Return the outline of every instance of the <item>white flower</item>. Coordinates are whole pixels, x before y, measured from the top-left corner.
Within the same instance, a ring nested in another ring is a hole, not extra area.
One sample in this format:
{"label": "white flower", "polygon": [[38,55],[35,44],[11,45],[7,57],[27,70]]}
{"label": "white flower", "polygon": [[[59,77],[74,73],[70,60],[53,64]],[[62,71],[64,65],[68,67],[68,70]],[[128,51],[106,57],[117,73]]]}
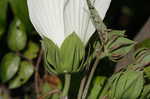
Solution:
{"label": "white flower", "polygon": [[[86,44],[93,33],[94,33],[95,29],[91,21],[90,15],[87,4],[86,0],[28,0],[29,15],[32,23],[37,31],[42,37],[44,36],[50,39],[57,45],[60,47],[65,38],[72,33],[75,32],[79,37],[84,44]],[[95,6],[101,17],[103,19],[109,6],[111,0],[95,0],[94,6]]]}

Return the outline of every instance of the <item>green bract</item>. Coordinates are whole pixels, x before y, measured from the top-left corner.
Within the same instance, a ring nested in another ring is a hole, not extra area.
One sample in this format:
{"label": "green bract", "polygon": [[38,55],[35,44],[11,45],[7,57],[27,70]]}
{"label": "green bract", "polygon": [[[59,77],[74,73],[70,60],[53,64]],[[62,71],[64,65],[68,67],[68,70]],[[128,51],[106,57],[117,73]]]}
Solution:
{"label": "green bract", "polygon": [[16,77],[9,82],[9,88],[13,89],[16,88],[20,87],[22,85],[27,82],[32,75],[34,71],[33,65],[30,63],[26,61],[22,61],[20,65],[20,68],[18,73]]}
{"label": "green bract", "polygon": [[118,60],[122,59],[133,47],[135,43],[135,42],[124,37],[124,35],[125,31],[112,30],[108,35],[109,35],[109,39],[108,37],[109,40],[106,45],[106,55],[109,56],[110,59],[115,61]]}
{"label": "green bract", "polygon": [[18,69],[20,62],[21,58],[20,60],[20,57],[13,53],[9,53],[5,55],[2,60],[0,66],[0,74],[1,80],[2,82],[6,82],[12,78],[16,73]]}
{"label": "green bract", "polygon": [[83,43],[81,41],[78,36],[74,33],[73,33],[67,37],[64,41],[60,48],[59,48],[50,40],[46,38],[45,37],[42,41],[42,45],[44,50],[45,55],[44,53],[45,66],[46,68],[49,72],[52,72],[56,74],[66,73],[79,72],[82,67],[81,63],[83,58],[85,54],[85,51]]}
{"label": "green bract", "polygon": [[27,37],[24,26],[20,20],[16,18],[15,20],[14,18],[14,20],[11,24],[9,28],[8,39],[7,37],[8,42],[7,40],[8,43],[8,46],[11,50],[16,51],[18,51],[24,49],[25,45],[26,45]]}

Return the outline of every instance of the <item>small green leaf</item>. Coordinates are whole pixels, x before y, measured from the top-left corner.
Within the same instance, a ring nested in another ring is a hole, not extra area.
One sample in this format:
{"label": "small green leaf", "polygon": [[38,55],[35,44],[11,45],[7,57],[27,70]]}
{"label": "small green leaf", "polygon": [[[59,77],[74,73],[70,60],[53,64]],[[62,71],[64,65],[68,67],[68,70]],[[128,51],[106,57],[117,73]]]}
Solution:
{"label": "small green leaf", "polygon": [[9,82],[9,88],[12,89],[17,88],[23,85],[24,84],[29,80],[32,75],[34,71],[34,68],[32,64],[26,61],[22,61],[20,65],[20,68],[18,73],[16,77]]}
{"label": "small green leaf", "polygon": [[21,21],[17,18],[15,19],[14,19],[9,28],[9,31],[7,39],[8,45],[9,48],[13,51],[19,51],[25,48],[27,40],[27,37],[24,26]]}
{"label": "small green leaf", "polygon": [[12,78],[16,73],[19,67],[20,61],[21,60],[20,57],[13,53],[9,53],[5,55],[2,60],[0,66],[0,74],[1,80],[2,82],[6,82]]}
{"label": "small green leaf", "polygon": [[32,59],[36,58],[39,51],[39,45],[31,41],[29,41],[27,49],[24,53],[24,56],[28,58],[28,59]]}
{"label": "small green leaf", "polygon": [[92,88],[90,93],[88,97],[88,99],[98,99],[98,96],[100,92],[101,92],[103,87],[104,87],[104,84],[106,80],[106,77],[101,76],[97,76],[97,78],[96,76],[92,84]]}

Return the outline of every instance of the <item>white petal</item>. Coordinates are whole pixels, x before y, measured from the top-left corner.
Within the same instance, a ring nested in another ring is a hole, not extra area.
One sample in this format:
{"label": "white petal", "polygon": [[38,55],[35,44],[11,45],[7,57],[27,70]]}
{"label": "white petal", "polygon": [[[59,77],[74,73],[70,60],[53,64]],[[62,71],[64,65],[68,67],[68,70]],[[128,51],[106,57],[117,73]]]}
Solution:
{"label": "white petal", "polygon": [[[106,13],[110,5],[111,0],[95,0],[94,4],[95,7],[100,15],[103,20],[104,18]],[[94,0],[93,0],[93,1],[94,1]]]}
{"label": "white petal", "polygon": [[65,22],[64,20],[65,26],[65,36],[67,36],[73,32],[75,32],[80,38],[84,43],[85,44],[86,44],[91,35],[94,33],[95,29],[90,21],[90,15],[87,4],[86,0],[68,0],[64,9],[65,13],[64,11],[64,18]]}
{"label": "white petal", "polygon": [[60,47],[65,37],[64,36],[64,28],[63,11],[64,5],[66,0],[28,0],[28,3],[29,13],[31,21],[35,28],[41,36],[45,36],[52,40],[52,41]]}

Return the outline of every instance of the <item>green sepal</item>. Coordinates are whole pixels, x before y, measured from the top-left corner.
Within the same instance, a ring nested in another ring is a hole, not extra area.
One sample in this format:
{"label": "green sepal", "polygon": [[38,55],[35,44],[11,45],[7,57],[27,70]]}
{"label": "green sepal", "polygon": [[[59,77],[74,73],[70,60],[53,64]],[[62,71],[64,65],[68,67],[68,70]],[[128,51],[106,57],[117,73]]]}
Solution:
{"label": "green sepal", "polygon": [[126,32],[125,30],[112,30],[108,33],[111,35],[115,35],[116,34],[117,35],[124,36]]}
{"label": "green sepal", "polygon": [[52,72],[56,74],[66,73],[79,72],[83,65],[80,65],[81,62],[83,58],[85,53],[84,50],[85,52],[84,46],[80,39],[79,38],[75,33],[73,33],[67,37],[62,44],[60,48],[58,48],[58,46],[49,39],[48,38],[44,38],[42,41],[42,46],[44,50],[44,57],[45,65],[46,69],[50,72]]}
{"label": "green sepal", "polygon": [[15,18],[11,24],[9,28],[9,30],[7,38],[8,47],[13,51],[19,51],[24,49],[26,45],[27,40],[27,36],[26,33],[25,28],[20,19],[16,18]]}
{"label": "green sepal", "polygon": [[58,73],[57,68],[57,67],[61,67],[61,60],[60,53],[59,49],[57,45],[53,43],[54,42],[49,39],[45,37],[42,41],[42,46],[44,50],[44,61],[45,65],[44,65],[48,72],[51,72],[57,74]]}
{"label": "green sepal", "polygon": [[150,50],[149,49],[141,48],[137,50],[136,50],[134,54],[134,59],[135,57],[136,64],[143,66],[145,66],[150,65],[149,62],[150,64]]}
{"label": "green sepal", "polygon": [[105,50],[107,57],[108,55],[110,59],[114,61],[120,60],[121,59],[134,47],[135,43],[135,42],[124,37],[124,35],[125,31],[118,31],[116,30],[109,33],[109,40],[107,44],[106,45],[106,52]]}
{"label": "green sepal", "polygon": [[82,42],[78,36],[74,33],[73,33],[67,37],[64,41],[60,49],[61,56],[63,61],[63,64],[61,68],[62,70],[60,71],[67,72],[78,72],[80,69],[80,65],[81,61],[83,58],[85,54],[84,46]]}
{"label": "green sepal", "polygon": [[34,67],[33,67],[32,63],[26,61],[22,61],[20,65],[20,68],[18,73],[15,78],[12,79],[9,83],[9,88],[12,89],[17,88],[21,86],[27,82],[30,78],[32,75],[34,71]]}
{"label": "green sepal", "polygon": [[9,53],[5,55],[2,60],[0,66],[0,77],[2,82],[4,83],[11,79],[16,73],[18,70],[21,58],[15,54],[13,53]]}
{"label": "green sepal", "polygon": [[117,82],[112,84],[110,95],[111,97],[109,98],[114,99],[137,99],[140,95],[142,91],[144,83],[143,72],[139,71],[134,71],[131,70],[124,72],[119,79],[118,81],[117,79]]}

